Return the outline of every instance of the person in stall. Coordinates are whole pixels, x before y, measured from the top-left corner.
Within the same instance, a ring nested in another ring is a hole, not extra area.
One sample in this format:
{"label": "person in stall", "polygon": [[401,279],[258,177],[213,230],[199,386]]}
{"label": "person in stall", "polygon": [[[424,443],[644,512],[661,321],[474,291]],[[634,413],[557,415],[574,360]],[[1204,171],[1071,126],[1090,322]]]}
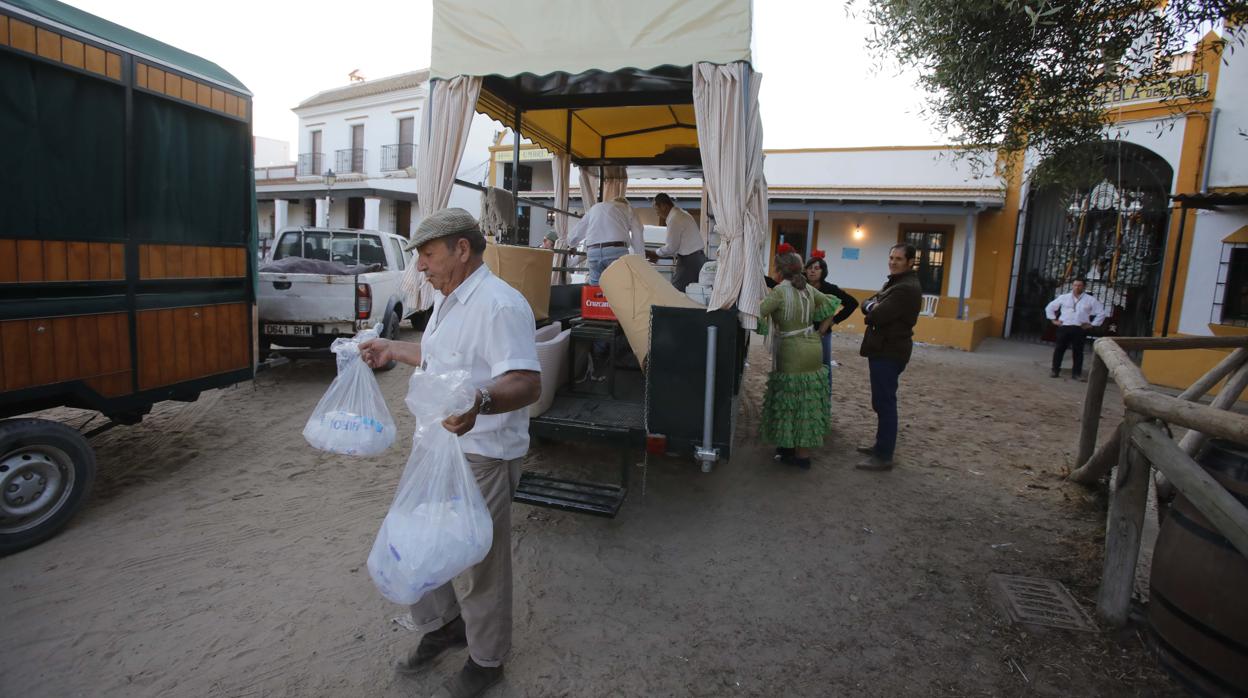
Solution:
{"label": "person in stall", "polygon": [[640,256],[644,251],[644,228],[626,198],[617,198],[592,205],[586,214],[574,227],[567,239],[568,247],[575,247],[584,240],[589,268],[588,285],[597,286],[602,273],[613,261],[631,252]]}
{"label": "person in stall", "polygon": [[667,229],[666,244],[656,251],[647,251],[646,256],[652,263],[661,258],[671,258],[675,260],[675,268],[672,278],[672,285],[683,293],[689,285],[698,283],[700,271],[707,260],[703,250],[704,243],[698,223],[689,213],[676,206],[672,198],[665,193],[658,193],[653,200],[653,207],[658,215],[660,225],[665,225]]}

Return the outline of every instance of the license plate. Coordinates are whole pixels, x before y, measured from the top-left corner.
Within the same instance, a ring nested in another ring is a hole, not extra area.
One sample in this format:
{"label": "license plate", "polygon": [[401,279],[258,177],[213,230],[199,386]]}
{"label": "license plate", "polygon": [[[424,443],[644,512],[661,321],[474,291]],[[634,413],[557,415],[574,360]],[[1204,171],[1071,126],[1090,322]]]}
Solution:
{"label": "license plate", "polygon": [[313,336],[313,327],[310,325],[290,325],[282,324],[278,325],[272,324],[265,324],[265,334],[279,336],[302,336],[309,337]]}

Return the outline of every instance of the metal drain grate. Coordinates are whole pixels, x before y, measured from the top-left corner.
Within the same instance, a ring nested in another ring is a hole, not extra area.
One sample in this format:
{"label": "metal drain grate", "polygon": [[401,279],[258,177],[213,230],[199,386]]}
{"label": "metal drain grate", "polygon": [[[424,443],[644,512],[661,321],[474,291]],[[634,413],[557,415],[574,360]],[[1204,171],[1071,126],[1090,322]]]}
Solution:
{"label": "metal drain grate", "polygon": [[1052,580],[1011,575],[991,574],[990,583],[998,593],[1013,622],[1024,623],[1082,631],[1094,631],[1093,627],[1087,615],[1065,588],[1059,582]]}

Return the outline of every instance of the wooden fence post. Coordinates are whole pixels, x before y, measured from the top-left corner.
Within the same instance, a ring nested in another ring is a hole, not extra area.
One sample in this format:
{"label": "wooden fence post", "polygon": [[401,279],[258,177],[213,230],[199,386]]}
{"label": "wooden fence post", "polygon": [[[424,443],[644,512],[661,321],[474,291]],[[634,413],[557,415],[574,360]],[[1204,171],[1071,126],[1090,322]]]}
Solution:
{"label": "wooden fence post", "polygon": [[1093,362],[1089,376],[1084,404],[1079,446],[1075,463],[1077,468],[1086,463],[1095,450],[1099,425],[1108,376],[1108,370],[1106,364],[1097,353],[1093,351]]}
{"label": "wooden fence post", "polygon": [[1117,472],[1111,484],[1109,508],[1106,530],[1106,549],[1104,567],[1097,605],[1099,615],[1109,624],[1116,627],[1125,624],[1128,615],[1146,509],[1150,466],[1134,447],[1129,435],[1144,418],[1138,413],[1128,412],[1120,428],[1120,448]]}

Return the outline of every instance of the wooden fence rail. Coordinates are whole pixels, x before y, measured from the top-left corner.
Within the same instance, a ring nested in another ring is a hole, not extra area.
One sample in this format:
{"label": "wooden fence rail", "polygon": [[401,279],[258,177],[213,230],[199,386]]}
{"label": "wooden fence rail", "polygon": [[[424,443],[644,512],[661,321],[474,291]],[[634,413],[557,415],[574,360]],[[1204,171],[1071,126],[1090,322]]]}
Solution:
{"label": "wooden fence rail", "polygon": [[[1103,338],[1096,341],[1080,433],[1077,460],[1080,466],[1069,478],[1086,484],[1095,482],[1117,464],[1117,472],[1111,481],[1104,567],[1097,603],[1099,616],[1112,625],[1123,625],[1127,619],[1147,505],[1148,483],[1154,467],[1180,492],[1242,553],[1248,557],[1248,509],[1207,473],[1193,458],[1205,438],[1217,437],[1248,445],[1248,417],[1228,411],[1248,386],[1248,337],[1173,338]],[[1197,348],[1234,348],[1225,359],[1176,397],[1155,391],[1125,351],[1138,349],[1171,350]],[[1119,387],[1127,413],[1115,434],[1098,449],[1096,443],[1104,395],[1110,378]],[[1185,426],[1190,430],[1181,443],[1176,443],[1156,422]],[[1227,382],[1211,406],[1197,401],[1227,376]]]}

